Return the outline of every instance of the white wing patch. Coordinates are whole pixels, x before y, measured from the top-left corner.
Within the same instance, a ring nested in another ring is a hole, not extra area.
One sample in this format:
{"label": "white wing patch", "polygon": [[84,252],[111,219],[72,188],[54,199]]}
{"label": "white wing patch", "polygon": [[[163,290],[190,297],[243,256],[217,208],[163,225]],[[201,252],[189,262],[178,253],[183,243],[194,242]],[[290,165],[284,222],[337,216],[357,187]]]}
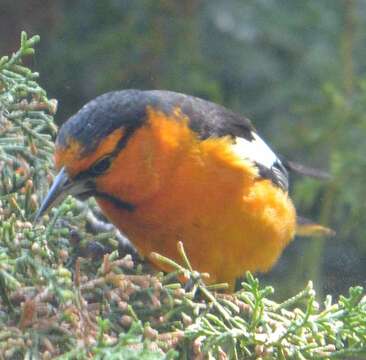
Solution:
{"label": "white wing patch", "polygon": [[252,132],[253,139],[250,141],[244,138],[236,137],[235,142],[232,146],[233,152],[241,158],[245,158],[251,161],[259,164],[264,166],[269,169],[272,169],[273,164],[280,161],[275,154],[270,148],[256,133]]}

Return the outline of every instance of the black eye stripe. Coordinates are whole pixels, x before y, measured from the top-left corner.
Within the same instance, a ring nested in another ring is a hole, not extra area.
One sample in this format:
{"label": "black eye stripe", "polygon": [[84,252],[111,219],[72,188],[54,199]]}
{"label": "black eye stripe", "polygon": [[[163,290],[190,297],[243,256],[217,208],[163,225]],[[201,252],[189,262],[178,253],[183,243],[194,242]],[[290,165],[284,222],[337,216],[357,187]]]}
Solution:
{"label": "black eye stripe", "polygon": [[123,135],[112,152],[111,155],[114,156],[118,155],[119,152],[126,146],[128,141],[133,134],[137,128],[137,126],[132,127],[131,125],[130,127],[126,128],[126,129]]}
{"label": "black eye stripe", "polygon": [[[128,141],[138,127],[139,126],[131,126],[127,128],[126,129],[123,135],[117,143],[115,147],[111,153],[104,157],[107,159],[111,162],[123,149],[127,144]],[[108,164],[99,164],[99,162],[104,160],[104,158],[103,158],[97,160],[94,164],[92,164],[90,168],[86,170],[79,173],[74,179],[77,180],[88,177],[100,175],[104,172],[94,168],[100,166],[102,171],[102,165],[107,165]],[[109,166],[104,170],[104,171],[108,169]]]}

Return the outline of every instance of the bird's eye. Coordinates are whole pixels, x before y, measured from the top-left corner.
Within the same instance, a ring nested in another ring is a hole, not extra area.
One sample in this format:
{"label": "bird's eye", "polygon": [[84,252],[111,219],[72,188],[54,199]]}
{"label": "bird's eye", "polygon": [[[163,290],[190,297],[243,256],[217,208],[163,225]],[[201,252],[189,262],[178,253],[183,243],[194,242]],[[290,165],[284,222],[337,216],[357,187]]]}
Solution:
{"label": "bird's eye", "polygon": [[110,167],[112,160],[112,156],[108,155],[98,161],[90,168],[90,172],[94,175],[99,175],[105,172]]}

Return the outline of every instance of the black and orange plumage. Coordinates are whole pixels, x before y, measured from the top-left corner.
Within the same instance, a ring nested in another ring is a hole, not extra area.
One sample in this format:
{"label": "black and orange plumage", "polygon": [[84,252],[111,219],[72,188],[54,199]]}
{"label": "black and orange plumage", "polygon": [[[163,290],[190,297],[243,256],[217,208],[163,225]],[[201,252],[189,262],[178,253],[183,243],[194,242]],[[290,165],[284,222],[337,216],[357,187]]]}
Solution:
{"label": "black and orange plumage", "polygon": [[[259,136],[249,120],[217,104],[187,95],[166,91],[156,91],[123,90],[102,95],[87,104],[61,127],[56,142],[55,163],[60,172],[39,212],[39,216],[69,194],[83,197],[94,196],[106,217],[127,235],[141,255],[148,257],[153,250],[179,261],[176,246],[177,241],[183,241],[187,253],[193,265],[197,270],[210,273],[212,281],[226,281],[231,283],[246,270],[257,271],[268,271],[300,227],[294,206],[288,194],[288,170],[296,169],[296,164],[281,160]],[[312,173],[310,169],[297,166],[297,170]],[[324,228],[307,226],[307,232]]]}

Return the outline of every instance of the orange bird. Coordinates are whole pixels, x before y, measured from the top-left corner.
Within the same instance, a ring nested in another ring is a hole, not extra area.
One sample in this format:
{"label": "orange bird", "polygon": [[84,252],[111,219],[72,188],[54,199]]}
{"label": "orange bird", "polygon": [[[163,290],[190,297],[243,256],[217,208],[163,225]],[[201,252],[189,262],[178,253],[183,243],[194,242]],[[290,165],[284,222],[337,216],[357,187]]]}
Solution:
{"label": "orange bird", "polygon": [[[133,243],[141,255],[148,257],[151,252],[156,252],[179,261],[176,245],[178,241],[182,241],[193,266],[197,270],[210,273],[211,281],[232,282],[246,270],[267,272],[274,264],[287,244],[294,238],[296,232],[307,234],[328,229],[315,225],[298,225],[296,210],[288,194],[288,170],[295,170],[310,175],[322,175],[296,164],[280,159],[260,137],[248,119],[214,103],[183,94],[167,91],[156,91],[123,90],[102,95],[87,104],[61,127],[56,141],[55,164],[59,172],[37,215],[41,216],[47,209],[59,203],[69,194],[83,198],[94,196],[107,218],[121,230]],[[158,267],[168,271],[162,264],[158,263]]]}

